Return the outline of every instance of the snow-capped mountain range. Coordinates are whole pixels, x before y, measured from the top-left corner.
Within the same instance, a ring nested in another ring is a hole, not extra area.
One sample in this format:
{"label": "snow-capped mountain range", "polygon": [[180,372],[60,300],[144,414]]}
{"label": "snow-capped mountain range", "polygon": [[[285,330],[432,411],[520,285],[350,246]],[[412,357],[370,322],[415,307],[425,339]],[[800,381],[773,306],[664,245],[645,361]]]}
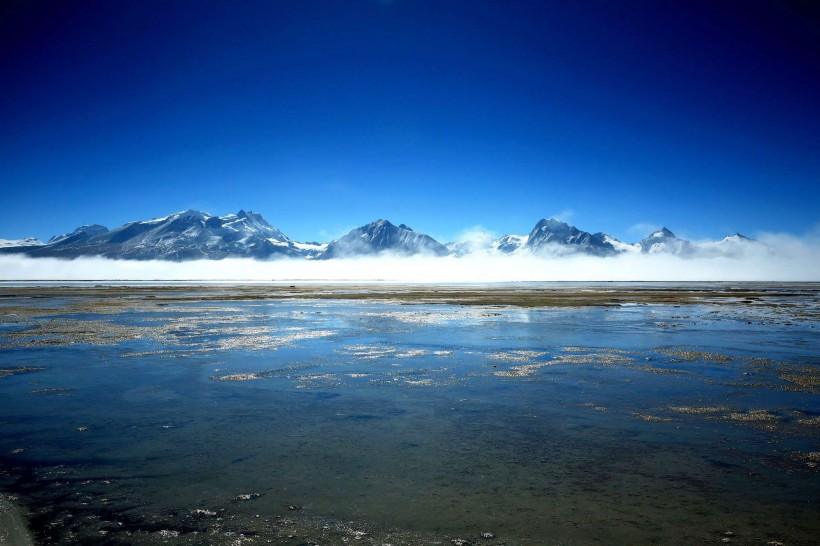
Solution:
{"label": "snow-capped mountain range", "polygon": [[100,225],[84,225],[69,233],[53,237],[45,244],[26,244],[3,248],[0,252],[22,252],[33,257],[57,257],[100,256],[112,258],[142,260],[155,259],[179,261],[197,259],[218,259],[231,257],[269,258],[279,256],[302,257],[314,257],[324,252],[326,246],[315,243],[296,243],[270,224],[260,215],[242,210],[237,213],[219,217],[191,209],[153,220],[131,222],[111,231]]}
{"label": "snow-capped mountain range", "polygon": [[34,257],[74,258],[81,256],[99,256],[116,259],[185,261],[197,259],[301,257],[307,259],[329,259],[360,256],[397,255],[462,256],[474,254],[489,255],[529,254],[547,256],[581,254],[605,257],[626,253],[671,254],[683,257],[733,257],[761,243],[737,233],[715,242],[697,243],[678,238],[666,227],[635,243],[623,242],[604,233],[590,233],[553,218],[539,220],[528,235],[506,235],[497,239],[469,240],[444,244],[403,224],[397,226],[386,220],[380,219],[351,231],[342,237],[327,243],[303,243],[292,240],[257,213],[244,211],[224,216],[214,216],[200,211],[188,210],[150,220],[131,222],[113,230],[97,224],[81,226],[69,233],[53,237],[45,243],[33,238],[18,240],[0,240],[0,254],[23,254]]}

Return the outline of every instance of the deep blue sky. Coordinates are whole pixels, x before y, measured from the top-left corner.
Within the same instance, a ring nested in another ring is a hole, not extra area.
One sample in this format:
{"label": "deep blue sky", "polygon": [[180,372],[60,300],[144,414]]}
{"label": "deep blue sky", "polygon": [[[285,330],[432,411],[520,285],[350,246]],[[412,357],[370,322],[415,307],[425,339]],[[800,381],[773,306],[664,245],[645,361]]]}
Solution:
{"label": "deep blue sky", "polygon": [[607,232],[627,240],[641,239],[650,225],[663,225],[692,238],[718,238],[731,232],[786,231],[801,235],[820,221],[820,20],[807,3],[735,1],[665,2],[375,0],[222,2],[162,0],[52,2],[7,0],[0,4],[0,179],[3,188],[0,238],[47,237],[89,222],[110,227],[193,207],[220,215],[243,208],[257,211],[296,240],[326,240],[381,216],[446,240],[476,223],[498,233],[527,233],[539,218],[560,214],[582,229]]}

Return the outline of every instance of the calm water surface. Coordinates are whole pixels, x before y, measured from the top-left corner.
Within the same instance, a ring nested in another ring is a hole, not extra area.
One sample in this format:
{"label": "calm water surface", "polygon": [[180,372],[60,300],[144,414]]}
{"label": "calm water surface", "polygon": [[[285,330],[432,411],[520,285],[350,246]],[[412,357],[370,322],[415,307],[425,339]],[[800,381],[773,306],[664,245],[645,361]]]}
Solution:
{"label": "calm water surface", "polygon": [[816,544],[820,531],[820,343],[815,292],[796,300],[747,303],[527,309],[495,306],[405,305],[390,302],[283,299],[275,301],[166,301],[125,295],[80,301],[70,298],[3,298],[0,307],[0,487],[23,505],[38,541],[44,544],[739,544]]}

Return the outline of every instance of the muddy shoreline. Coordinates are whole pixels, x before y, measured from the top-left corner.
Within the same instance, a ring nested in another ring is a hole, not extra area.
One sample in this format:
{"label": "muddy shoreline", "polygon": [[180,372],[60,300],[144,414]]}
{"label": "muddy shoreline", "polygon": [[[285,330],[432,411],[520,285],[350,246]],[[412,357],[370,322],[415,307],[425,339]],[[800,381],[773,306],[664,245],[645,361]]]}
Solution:
{"label": "muddy shoreline", "polygon": [[463,286],[433,285],[337,284],[273,285],[213,285],[127,286],[42,286],[24,287],[0,285],[0,297],[7,300],[17,298],[50,298],[61,297],[103,299],[127,297],[130,302],[140,299],[172,303],[196,301],[241,301],[290,299],[382,301],[407,304],[440,304],[486,306],[543,307],[569,307],[614,306],[629,304],[685,305],[706,303],[719,304],[757,304],[770,305],[808,297],[816,299],[820,293],[820,284],[813,283],[775,284],[742,283],[725,286],[710,284],[685,283],[678,286],[636,286],[618,283],[610,286],[569,284],[557,287]]}

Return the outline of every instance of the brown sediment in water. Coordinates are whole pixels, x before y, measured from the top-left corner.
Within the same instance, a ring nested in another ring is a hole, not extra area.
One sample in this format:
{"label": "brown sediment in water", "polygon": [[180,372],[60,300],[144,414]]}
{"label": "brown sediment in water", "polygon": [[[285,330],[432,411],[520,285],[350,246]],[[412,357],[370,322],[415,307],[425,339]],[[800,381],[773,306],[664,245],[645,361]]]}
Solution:
{"label": "brown sediment in water", "polygon": [[635,412],[630,412],[631,416],[637,419],[650,422],[671,422],[676,420],[668,417],[657,416],[659,415]]}
{"label": "brown sediment in water", "polygon": [[778,421],[781,418],[766,410],[760,409],[755,409],[744,412],[730,412],[722,418],[730,421],[756,423],[765,423]]}
{"label": "brown sediment in water", "polygon": [[236,373],[234,374],[230,374],[212,377],[213,380],[220,381],[248,381],[262,378],[258,374],[254,373]]}
{"label": "brown sediment in water", "polygon": [[[0,320],[14,328],[0,335],[0,348],[15,348],[85,344],[115,345],[127,340],[150,339],[165,343],[174,340],[170,337],[194,328],[201,334],[217,333],[222,336],[218,346],[200,348],[206,350],[237,348],[248,350],[270,349],[291,344],[302,336],[325,336],[333,332],[282,332],[265,325],[251,327],[246,324],[254,315],[241,307],[224,307],[224,301],[355,301],[409,305],[457,305],[472,318],[479,319],[492,315],[490,307],[555,308],[613,307],[627,305],[682,305],[706,304],[730,313],[767,307],[791,321],[820,320],[815,297],[817,287],[813,285],[751,286],[740,288],[689,285],[673,288],[622,285],[602,286],[571,285],[555,287],[507,286],[348,285],[310,285],[302,286],[266,285],[134,286],[68,286],[24,287],[0,286]],[[451,317],[409,307],[406,311],[392,310],[373,314],[409,323],[439,323],[464,317]],[[673,348],[664,355],[683,362],[700,361],[728,364],[729,356]],[[145,324],[125,326],[99,316],[121,313],[145,314]],[[796,388],[817,388],[816,381],[794,380],[802,372],[782,377]],[[207,302],[222,302],[211,315]],[[582,348],[567,347],[564,352],[586,351]],[[77,314],[98,315],[80,319]]]}
{"label": "brown sediment in water", "polygon": [[795,458],[803,463],[810,468],[818,468],[820,465],[820,451],[816,451],[814,452],[799,452],[795,453]]}
{"label": "brown sediment in water", "polygon": [[786,382],[783,390],[793,390],[803,392],[815,393],[820,392],[820,369],[816,366],[787,364],[783,363],[777,368],[780,373],[778,378]]}
{"label": "brown sediment in water", "polygon": [[[805,287],[801,285],[787,288],[724,288],[688,286],[679,288],[624,286],[501,287],[491,286],[470,287],[458,286],[395,285],[326,285],[311,284],[302,286],[258,285],[128,286],[1,287],[0,294],[10,306],[14,307],[13,298],[46,298],[61,297],[94,299],[95,313],[137,303],[167,303],[176,302],[270,300],[284,298],[330,300],[334,299],[384,301],[408,303],[537,307],[563,307],[614,306],[626,304],[670,304],[681,305],[703,303],[742,305],[786,305],[790,299],[803,298],[817,289],[813,286]],[[65,313],[65,308],[39,308],[40,313]]]}
{"label": "brown sediment in water", "polygon": [[[688,286],[674,288],[619,285],[607,286],[516,287],[476,286],[308,285],[301,287],[275,285],[16,287],[0,286],[0,319],[15,328],[0,334],[0,348],[26,348],[83,345],[118,345],[126,341],[145,339],[163,344],[163,348],[122,353],[122,357],[158,356],[165,358],[181,358],[203,353],[231,350],[257,351],[274,350],[317,338],[333,338],[335,332],[328,329],[280,328],[272,324],[255,324],[265,316],[247,307],[223,302],[355,301],[404,305],[380,312],[367,310],[361,316],[376,316],[400,322],[436,325],[466,318],[480,320],[496,314],[489,307],[568,308],[653,304],[670,305],[707,304],[708,313],[698,313],[698,320],[718,320],[742,315],[764,304],[807,318],[816,315],[816,285],[800,285],[747,287],[742,289]],[[683,346],[658,348],[651,354],[609,348],[568,346],[552,351],[497,351],[487,355],[495,376],[509,378],[532,378],[544,367],[575,365],[617,366],[651,374],[691,374],[702,363],[724,366],[744,366],[754,371],[726,384],[747,388],[768,388],[811,393],[820,392],[820,371],[817,367],[779,362],[767,358],[732,356]],[[371,346],[342,346],[338,352],[363,359],[431,357],[431,352],[414,349],[403,350],[378,344]],[[252,369],[253,377],[235,372],[213,377],[225,381],[262,379],[270,376]],[[140,324],[119,324],[114,317],[119,313],[145,316]],[[41,370],[30,368],[0,368],[0,377]],[[456,304],[460,306],[437,313],[432,304]],[[187,338],[195,330],[199,339],[195,343]],[[432,352],[436,356],[450,356],[452,352]],[[693,318],[684,313],[677,315],[680,320]]]}
{"label": "brown sediment in water", "polygon": [[668,409],[673,412],[677,413],[692,414],[707,414],[724,413],[732,411],[732,408],[725,406],[670,406]]}
{"label": "brown sediment in water", "polygon": [[726,365],[731,361],[731,357],[724,354],[684,349],[658,349],[659,352],[669,357],[676,362],[707,362],[715,364]]}
{"label": "brown sediment in water", "polygon": [[45,370],[45,367],[35,366],[16,366],[12,367],[4,367],[0,368],[0,379],[11,376],[15,375],[32,373]]}

